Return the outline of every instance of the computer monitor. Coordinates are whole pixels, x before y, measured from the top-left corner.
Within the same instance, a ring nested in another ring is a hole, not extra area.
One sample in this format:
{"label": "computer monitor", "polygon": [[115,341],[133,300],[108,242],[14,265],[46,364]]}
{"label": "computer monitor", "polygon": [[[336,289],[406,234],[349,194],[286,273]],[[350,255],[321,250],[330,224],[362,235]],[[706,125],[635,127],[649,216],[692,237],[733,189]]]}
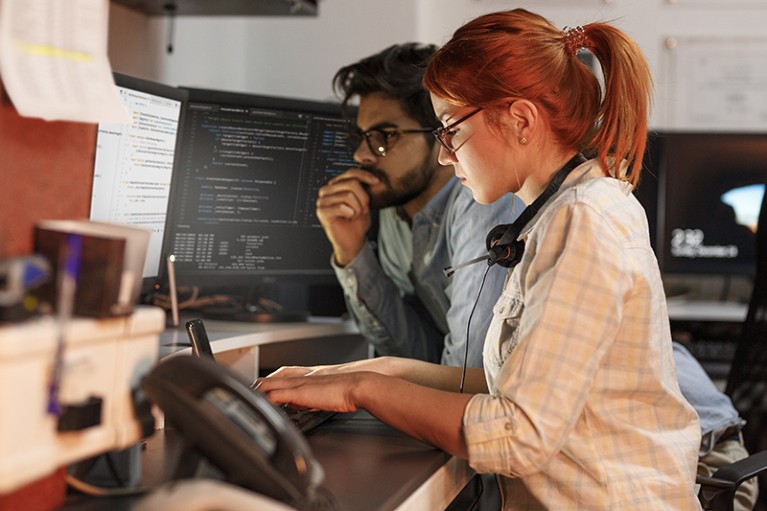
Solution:
{"label": "computer monitor", "polygon": [[203,294],[229,294],[240,298],[247,307],[254,307],[265,300],[277,306],[272,310],[304,312],[316,315],[333,315],[343,313],[343,298],[330,263],[332,250],[315,214],[315,205],[319,190],[328,180],[355,165],[345,141],[352,124],[342,114],[339,104],[289,98],[189,88],[182,145],[173,179],[164,252],[175,256],[175,277],[179,287],[194,286]]}
{"label": "computer monitor", "polygon": [[637,194],[647,210],[651,228],[651,238],[664,276],[691,274],[729,276],[753,276],[755,269],[755,235],[758,216],[767,181],[767,133],[654,132],[649,138],[643,175]]}
{"label": "computer monitor", "polygon": [[162,264],[162,246],[172,173],[184,110],[186,91],[150,81],[115,73],[114,79],[121,98],[130,116],[130,122],[126,124],[103,123],[98,125],[90,213],[90,219],[148,228],[151,232],[143,274],[145,291],[149,289],[159,275],[159,269]]}

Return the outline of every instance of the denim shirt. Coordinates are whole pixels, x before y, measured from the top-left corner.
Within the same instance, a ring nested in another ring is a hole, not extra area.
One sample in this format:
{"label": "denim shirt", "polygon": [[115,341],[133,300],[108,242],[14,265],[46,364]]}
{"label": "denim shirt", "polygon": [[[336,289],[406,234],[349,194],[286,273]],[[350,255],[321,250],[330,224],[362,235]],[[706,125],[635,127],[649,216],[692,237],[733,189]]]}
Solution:
{"label": "denim shirt", "polygon": [[492,316],[492,307],[500,295],[507,269],[496,265],[490,267],[473,314],[473,309],[487,265],[484,261],[461,269],[448,279],[442,269],[486,254],[485,241],[488,232],[496,225],[513,222],[525,205],[508,194],[489,206],[475,203],[469,189],[462,186],[457,178],[452,178],[413,219],[412,227],[398,216],[394,207],[379,211],[378,258],[368,244],[354,260],[343,269],[332,263],[344,292],[348,309],[362,333],[373,345],[378,354],[406,357],[457,366],[463,365],[468,326],[470,341],[468,367],[482,367],[482,349],[486,332]]}
{"label": "denim shirt", "polygon": [[688,350],[677,342],[673,342],[673,349],[681,391],[690,404],[694,407],[699,416],[702,436],[700,455],[704,455],[711,451],[719,438],[724,431],[733,426],[741,427],[746,424],[734,407],[729,397],[718,389],[700,364]]}

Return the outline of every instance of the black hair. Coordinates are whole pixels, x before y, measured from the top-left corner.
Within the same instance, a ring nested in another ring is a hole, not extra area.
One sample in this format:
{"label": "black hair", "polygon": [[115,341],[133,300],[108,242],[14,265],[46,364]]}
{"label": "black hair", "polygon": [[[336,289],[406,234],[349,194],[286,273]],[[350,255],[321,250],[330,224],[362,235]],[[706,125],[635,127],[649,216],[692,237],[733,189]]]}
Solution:
{"label": "black hair", "polygon": [[399,101],[405,112],[423,127],[437,127],[439,123],[434,113],[429,94],[422,85],[423,74],[429,61],[436,51],[437,46],[410,42],[390,46],[382,51],[339,69],[333,79],[333,90],[341,98],[344,112],[348,114],[348,107],[352,97],[363,97],[369,94],[379,92]]}

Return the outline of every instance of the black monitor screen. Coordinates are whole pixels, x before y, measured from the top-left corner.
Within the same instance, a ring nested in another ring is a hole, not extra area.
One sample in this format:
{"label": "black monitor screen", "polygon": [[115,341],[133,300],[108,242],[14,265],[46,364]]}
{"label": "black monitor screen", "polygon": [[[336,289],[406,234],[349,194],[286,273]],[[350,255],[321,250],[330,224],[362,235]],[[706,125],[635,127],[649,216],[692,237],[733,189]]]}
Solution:
{"label": "black monitor screen", "polygon": [[[767,134],[731,133],[669,133],[654,133],[649,141],[645,174],[637,195],[644,195],[649,218],[655,230],[653,241],[662,271],[667,274],[753,275],[755,271],[755,236],[759,212],[767,181]],[[658,196],[649,198],[656,188]]]}
{"label": "black monitor screen", "polygon": [[174,162],[186,93],[180,89],[137,78],[115,74],[114,79],[120,96],[130,116],[130,122],[125,124],[98,124],[90,213],[90,219],[124,224],[146,228],[151,232],[143,276],[149,282],[158,276],[161,263],[162,244]]}
{"label": "black monitor screen", "polygon": [[175,256],[175,271],[178,284],[220,289],[224,288],[248,290],[264,286],[299,285],[336,282],[330,264],[331,248],[315,214],[315,205],[319,188],[330,179],[354,165],[345,140],[352,124],[343,118],[338,104],[188,88],[189,98],[185,120],[184,137],[173,185],[171,205],[165,242],[166,252]]}

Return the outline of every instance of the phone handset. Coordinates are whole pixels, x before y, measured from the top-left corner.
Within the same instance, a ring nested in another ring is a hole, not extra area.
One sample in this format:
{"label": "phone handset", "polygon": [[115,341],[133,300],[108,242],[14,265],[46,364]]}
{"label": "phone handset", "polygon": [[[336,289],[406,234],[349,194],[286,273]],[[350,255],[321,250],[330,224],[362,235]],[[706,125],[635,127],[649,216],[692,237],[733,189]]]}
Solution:
{"label": "phone handset", "polygon": [[221,472],[226,481],[284,502],[298,509],[334,509],[333,498],[322,486],[324,474],[320,465],[313,457],[305,438],[263,394],[253,389],[229,369],[207,358],[183,357],[171,357],[158,364],[142,381],[143,389],[165,414],[166,421],[181,434],[188,450],[192,450],[205,458]]}
{"label": "phone handset", "polygon": [[201,319],[193,319],[185,323],[185,327],[192,346],[193,355],[201,358],[205,357],[215,359],[205,327]]}

